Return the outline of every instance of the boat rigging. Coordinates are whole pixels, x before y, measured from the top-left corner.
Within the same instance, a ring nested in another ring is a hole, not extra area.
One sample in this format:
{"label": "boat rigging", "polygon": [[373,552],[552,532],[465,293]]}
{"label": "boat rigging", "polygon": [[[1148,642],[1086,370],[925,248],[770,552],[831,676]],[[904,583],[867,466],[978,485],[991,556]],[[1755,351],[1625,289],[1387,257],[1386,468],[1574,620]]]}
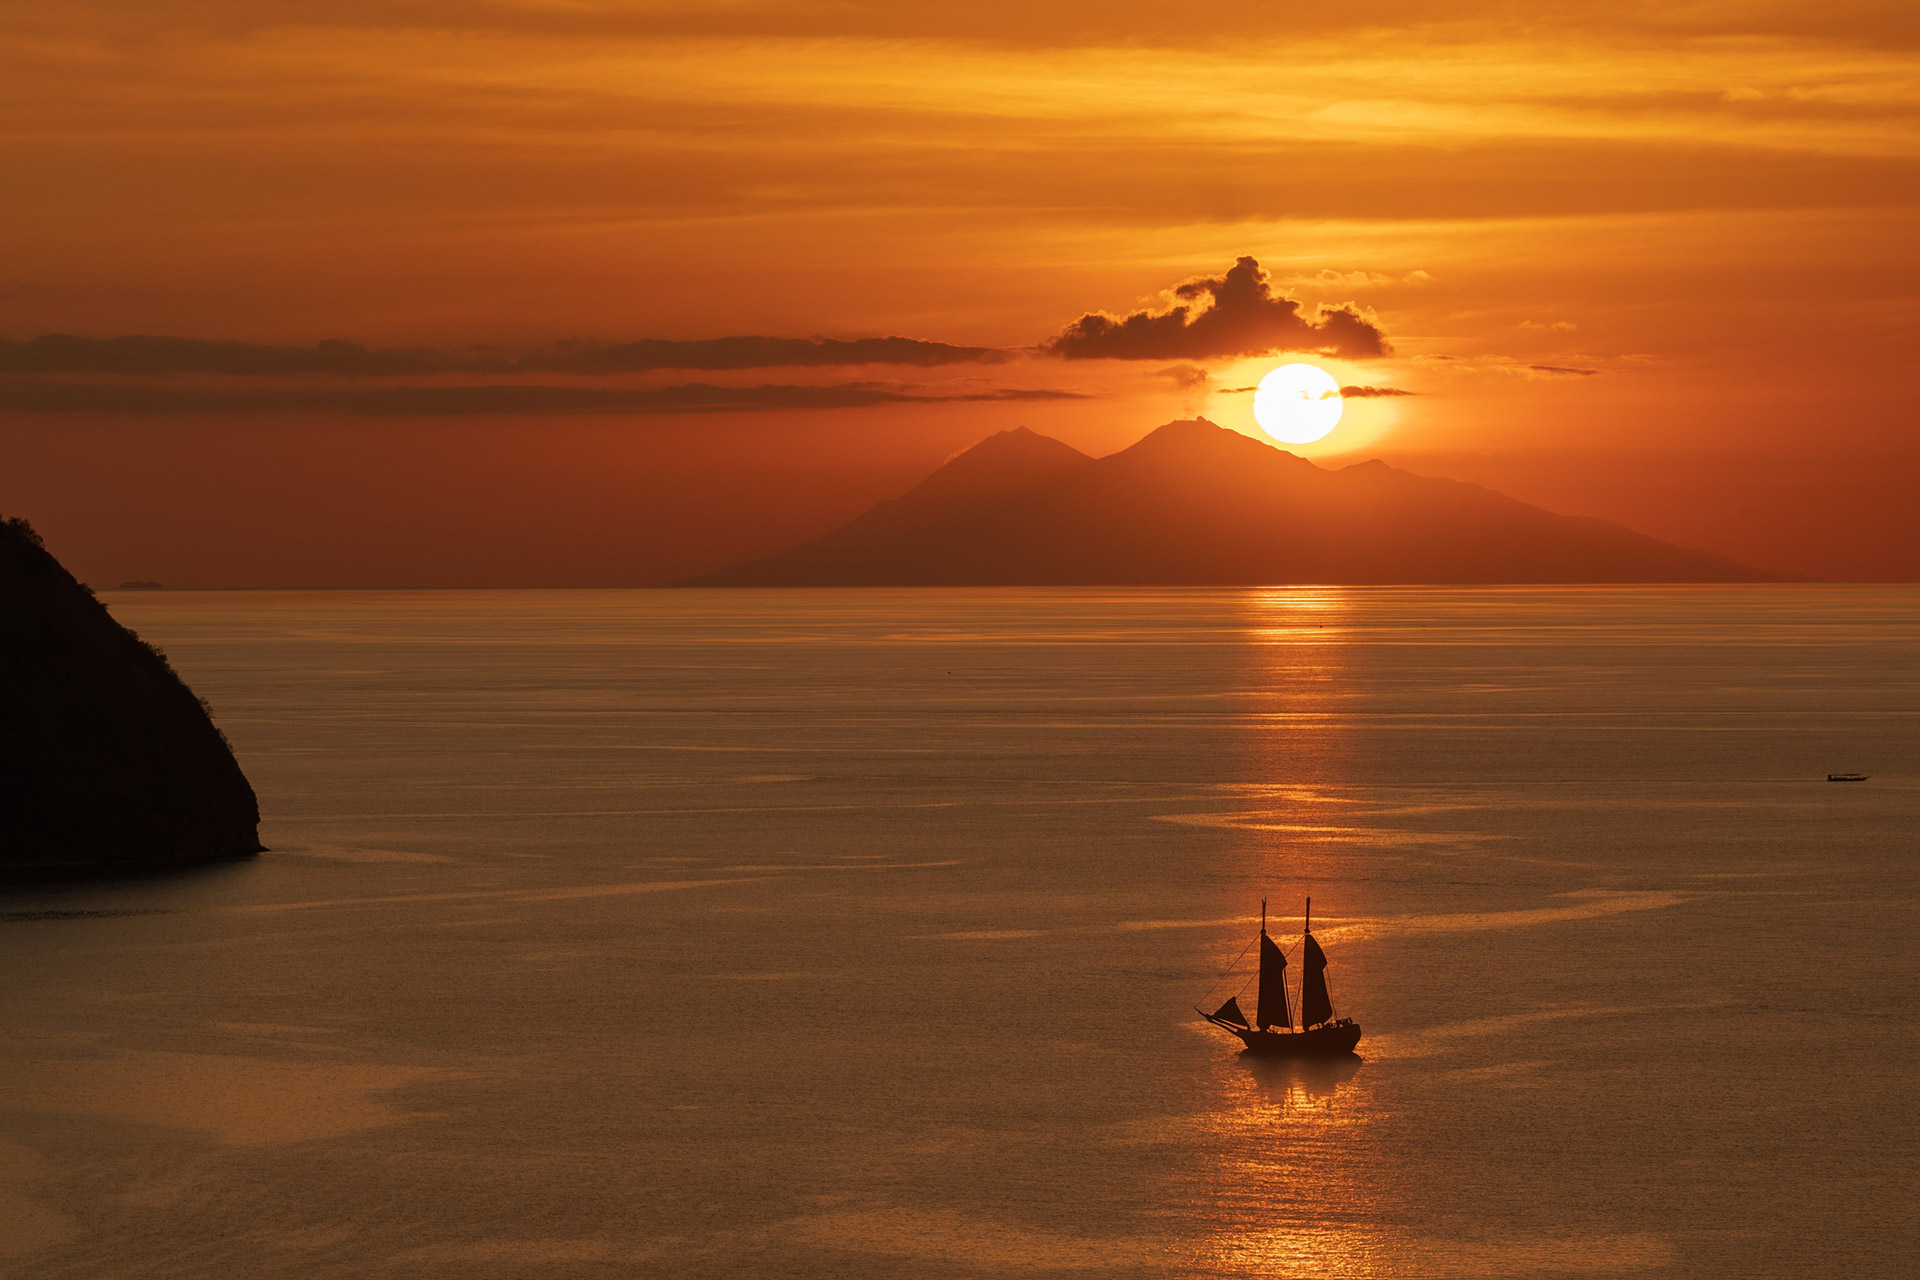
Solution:
{"label": "boat rigging", "polygon": [[1266,900],[1262,900],[1258,977],[1255,1018],[1251,1026],[1238,1004],[1238,994],[1229,997],[1214,1013],[1196,1010],[1204,1020],[1240,1038],[1249,1053],[1265,1056],[1302,1056],[1323,1057],[1351,1055],[1361,1036],[1361,1028],[1350,1018],[1336,1017],[1325,976],[1327,957],[1311,933],[1311,898],[1307,898],[1301,946],[1302,973],[1299,984],[1299,1019],[1297,1031],[1287,973],[1288,959],[1266,931]]}

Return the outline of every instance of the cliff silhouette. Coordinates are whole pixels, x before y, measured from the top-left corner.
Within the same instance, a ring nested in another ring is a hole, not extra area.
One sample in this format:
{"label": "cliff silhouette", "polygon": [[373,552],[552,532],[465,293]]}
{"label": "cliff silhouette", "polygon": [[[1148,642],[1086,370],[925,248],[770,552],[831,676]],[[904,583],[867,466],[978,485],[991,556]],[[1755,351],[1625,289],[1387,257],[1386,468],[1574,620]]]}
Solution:
{"label": "cliff silhouette", "polygon": [[119,874],[248,856],[260,852],[256,797],[225,740],[200,702],[159,652],[122,626],[48,551],[25,520],[0,520],[0,780],[0,877],[15,879]]}
{"label": "cliff silhouette", "polygon": [[1167,424],[1126,449],[1098,460],[1025,429],[1000,433],[953,459],[907,494],[879,505],[821,538],[781,553],[676,583],[682,586],[1165,585],[1740,582],[1782,578],[1717,555],[1669,544],[1605,520],[1558,515],[1475,485],[1415,475],[1375,460],[1332,470],[1199,418]]}

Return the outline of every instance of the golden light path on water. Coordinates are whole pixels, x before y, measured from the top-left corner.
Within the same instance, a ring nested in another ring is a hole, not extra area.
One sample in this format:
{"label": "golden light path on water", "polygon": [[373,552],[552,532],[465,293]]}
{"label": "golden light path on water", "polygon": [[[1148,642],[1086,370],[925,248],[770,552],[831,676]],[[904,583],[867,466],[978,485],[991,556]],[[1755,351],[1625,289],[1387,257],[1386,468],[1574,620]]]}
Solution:
{"label": "golden light path on water", "polygon": [[[1377,1118],[1377,1104],[1358,1059],[1329,1062],[1268,1062],[1235,1055],[1214,1076],[1218,1094],[1199,1147],[1214,1157],[1205,1172],[1203,1198],[1214,1204],[1222,1226],[1206,1238],[1193,1263],[1217,1274],[1369,1276],[1382,1256],[1379,1225],[1394,1194],[1364,1137]],[[1338,587],[1250,591],[1243,599],[1244,727],[1236,738],[1245,762],[1233,772],[1268,785],[1313,790],[1341,778],[1349,734],[1338,712],[1347,664],[1347,593]],[[1324,873],[1325,850],[1289,834],[1240,829],[1233,834],[1233,855],[1249,885],[1304,886]],[[1268,902],[1268,926],[1283,950],[1296,954],[1304,902],[1291,899]],[[1321,905],[1346,913],[1366,912],[1370,904],[1349,892]]]}
{"label": "golden light path on water", "polygon": [[[1419,1196],[1378,1130],[1393,1106],[1378,1088],[1388,1064],[1445,1052],[1448,1036],[1497,1037],[1517,1025],[1511,1018],[1481,1017],[1419,1035],[1374,1032],[1358,1058],[1325,1062],[1268,1061],[1226,1052],[1212,1077],[1212,1106],[1195,1120],[1194,1146],[1206,1155],[1195,1197],[1219,1224],[1181,1261],[1199,1274],[1368,1280],[1417,1274],[1442,1280],[1497,1274],[1626,1274],[1670,1265],[1672,1246],[1652,1232],[1498,1234],[1477,1242],[1421,1232]],[[1564,904],[1514,910],[1411,915],[1383,910],[1370,876],[1353,874],[1353,862],[1396,849],[1429,853],[1492,847],[1477,832],[1405,830],[1389,818],[1450,808],[1354,789],[1346,781],[1356,775],[1352,593],[1336,587],[1247,592],[1240,775],[1261,781],[1225,791],[1266,801],[1257,811],[1234,805],[1208,813],[1165,815],[1164,820],[1231,830],[1247,884],[1321,887],[1315,935],[1333,951],[1329,972],[1338,1009],[1344,977],[1359,969],[1367,940],[1506,930],[1672,906],[1682,899],[1672,893],[1573,891]],[[1266,926],[1297,965],[1303,901],[1268,901]],[[1487,1069],[1493,1087],[1524,1079],[1549,1063],[1534,1061]],[[1520,1019],[1613,1017],[1625,1010],[1577,1008]],[[1228,941],[1257,927],[1250,915],[1229,922]]]}

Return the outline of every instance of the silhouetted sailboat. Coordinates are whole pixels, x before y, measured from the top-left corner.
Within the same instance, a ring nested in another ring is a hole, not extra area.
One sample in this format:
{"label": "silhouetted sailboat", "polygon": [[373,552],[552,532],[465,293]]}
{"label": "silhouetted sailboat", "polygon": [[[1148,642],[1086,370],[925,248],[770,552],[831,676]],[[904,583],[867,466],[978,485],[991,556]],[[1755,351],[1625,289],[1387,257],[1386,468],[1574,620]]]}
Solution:
{"label": "silhouetted sailboat", "polygon": [[1205,1020],[1236,1035],[1250,1052],[1264,1056],[1337,1056],[1351,1054],[1361,1037],[1361,1028],[1349,1018],[1336,1018],[1325,977],[1326,956],[1310,932],[1311,902],[1308,897],[1301,952],[1304,971],[1300,982],[1300,1020],[1296,1031],[1287,978],[1288,959],[1266,932],[1266,901],[1262,902],[1257,1000],[1254,1024],[1250,1026],[1234,995],[1211,1014],[1196,1009]]}

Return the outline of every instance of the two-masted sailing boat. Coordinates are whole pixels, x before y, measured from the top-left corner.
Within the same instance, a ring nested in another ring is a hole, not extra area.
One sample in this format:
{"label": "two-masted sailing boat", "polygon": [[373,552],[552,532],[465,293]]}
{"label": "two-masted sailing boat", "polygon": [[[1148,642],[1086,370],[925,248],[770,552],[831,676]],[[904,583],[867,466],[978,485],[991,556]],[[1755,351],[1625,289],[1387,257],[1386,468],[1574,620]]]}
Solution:
{"label": "two-masted sailing boat", "polygon": [[1287,977],[1288,959],[1266,931],[1266,901],[1262,901],[1257,1001],[1254,1025],[1250,1026],[1234,995],[1212,1014],[1196,1009],[1205,1020],[1236,1035],[1251,1053],[1264,1056],[1321,1057],[1351,1055],[1361,1036],[1361,1028],[1349,1018],[1336,1018],[1325,978],[1326,956],[1310,932],[1311,902],[1308,897],[1301,949],[1303,972],[1300,984],[1300,1020],[1296,1031]]}

